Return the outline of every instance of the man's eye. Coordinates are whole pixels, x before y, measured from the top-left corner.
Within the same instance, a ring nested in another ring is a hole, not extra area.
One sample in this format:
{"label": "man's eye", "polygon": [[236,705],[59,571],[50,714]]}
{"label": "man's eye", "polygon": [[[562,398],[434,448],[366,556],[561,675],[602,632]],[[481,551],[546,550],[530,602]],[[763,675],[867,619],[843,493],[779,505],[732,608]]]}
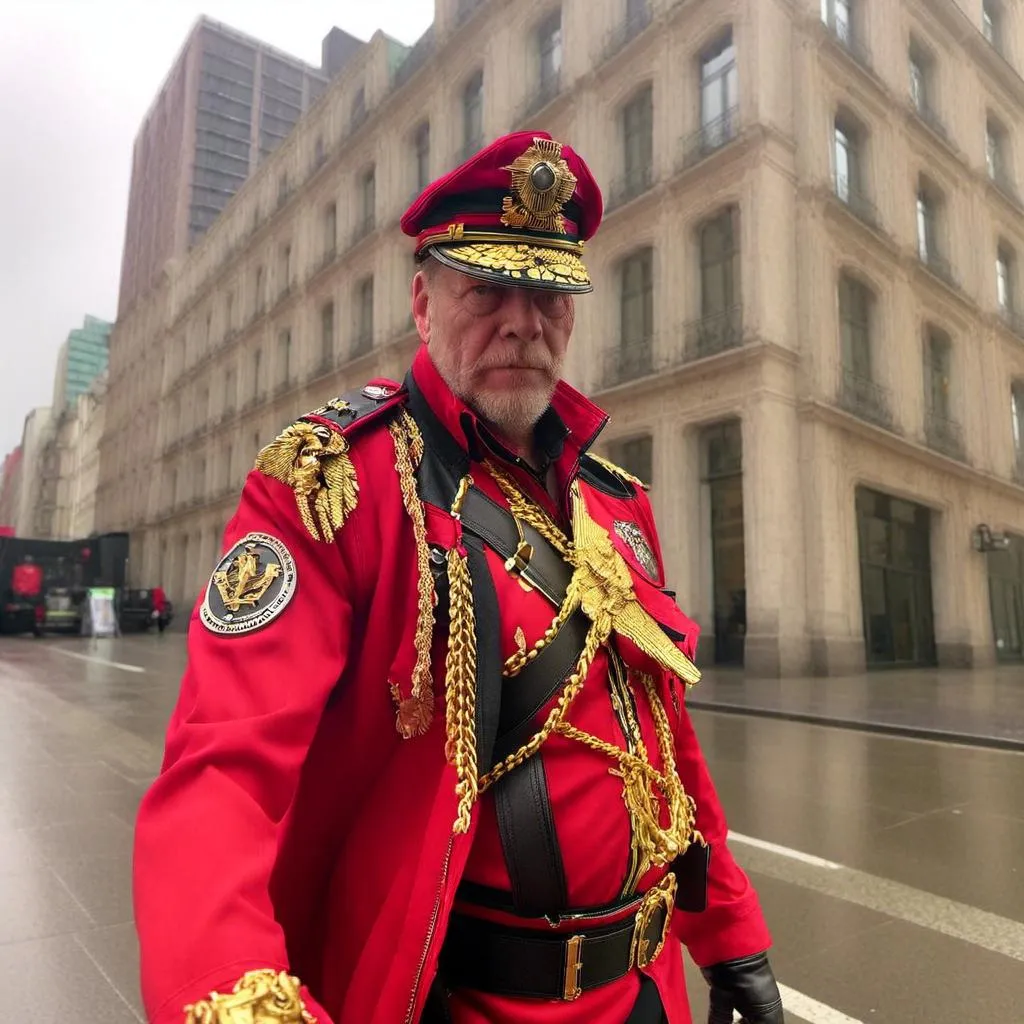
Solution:
{"label": "man's eye", "polygon": [[492,286],[488,285],[477,285],[472,288],[473,293],[479,296],[486,296],[492,294]]}

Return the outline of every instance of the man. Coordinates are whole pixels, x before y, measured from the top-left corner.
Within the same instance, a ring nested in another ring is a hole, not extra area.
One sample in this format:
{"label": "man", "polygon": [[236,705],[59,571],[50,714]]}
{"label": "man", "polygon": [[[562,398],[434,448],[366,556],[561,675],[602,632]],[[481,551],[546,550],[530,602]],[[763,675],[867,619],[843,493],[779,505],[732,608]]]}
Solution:
{"label": "man", "polygon": [[764,953],[770,941],[755,894],[725,846],[727,828],[679,692],[699,676],[692,663],[698,630],[667,593],[651,507],[634,477],[588,454],[607,417],[559,377],[573,325],[574,295],[592,289],[581,251],[602,219],[601,191],[579,155],[544,134],[518,133],[500,139],[424,192],[402,219],[422,265],[413,282],[412,307],[422,346],[403,385],[379,380],[300,419],[259,454],[189,634],[189,663],[168,733],[164,769],[141,805],[137,827],[135,887],[145,1001],[153,1024],[301,1021],[323,1024],[689,1022],[680,940],[704,969],[712,990],[712,1021],[782,1022],[781,1002]]}

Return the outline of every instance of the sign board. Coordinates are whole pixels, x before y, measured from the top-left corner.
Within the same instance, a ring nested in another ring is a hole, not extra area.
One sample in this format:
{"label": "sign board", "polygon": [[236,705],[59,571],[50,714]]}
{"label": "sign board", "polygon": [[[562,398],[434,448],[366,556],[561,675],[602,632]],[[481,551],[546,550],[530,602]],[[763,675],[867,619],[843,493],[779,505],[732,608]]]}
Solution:
{"label": "sign board", "polygon": [[115,605],[116,588],[90,588],[88,594],[88,613],[89,631],[92,636],[99,637],[116,636],[118,632]]}

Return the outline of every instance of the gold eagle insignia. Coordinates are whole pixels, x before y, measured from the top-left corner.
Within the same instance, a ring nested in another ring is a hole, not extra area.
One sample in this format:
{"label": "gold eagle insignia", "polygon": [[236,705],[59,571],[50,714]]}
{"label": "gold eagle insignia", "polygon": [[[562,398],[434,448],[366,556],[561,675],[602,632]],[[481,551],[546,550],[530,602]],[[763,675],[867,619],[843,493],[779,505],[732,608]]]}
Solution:
{"label": "gold eagle insignia", "polygon": [[349,444],[344,435],[323,425],[300,421],[290,426],[260,452],[255,463],[256,469],[292,488],[301,519],[313,539],[329,542],[358,505],[358,481],[349,453]]}
{"label": "gold eagle insignia", "polygon": [[315,1017],[304,1006],[299,979],[284,972],[266,969],[247,972],[236,984],[230,994],[212,992],[208,998],[185,1007],[186,1024],[317,1024]]}
{"label": "gold eagle insignia", "polygon": [[272,584],[281,575],[281,566],[277,563],[270,563],[261,573],[259,555],[254,544],[247,544],[244,550],[233,559],[226,570],[217,570],[213,575],[213,582],[217,589],[226,608],[232,612],[237,611],[243,606],[255,607]]}
{"label": "gold eagle insignia", "polygon": [[503,198],[501,223],[508,227],[538,230],[562,234],[566,233],[562,208],[571,199],[576,187],[577,179],[562,156],[562,144],[554,140],[535,138],[532,145],[510,165],[503,168],[511,173],[511,195]]}

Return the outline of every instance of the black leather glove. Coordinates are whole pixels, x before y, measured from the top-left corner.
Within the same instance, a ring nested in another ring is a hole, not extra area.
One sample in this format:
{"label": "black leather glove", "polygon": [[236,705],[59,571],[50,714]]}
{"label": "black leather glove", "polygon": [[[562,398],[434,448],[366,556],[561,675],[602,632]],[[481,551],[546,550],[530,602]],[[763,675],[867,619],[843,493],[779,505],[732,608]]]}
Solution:
{"label": "black leather glove", "polygon": [[781,996],[766,953],[762,953],[721,963],[702,969],[702,973],[710,988],[708,1024],[732,1024],[735,1010],[739,1012],[745,1024],[785,1024]]}

